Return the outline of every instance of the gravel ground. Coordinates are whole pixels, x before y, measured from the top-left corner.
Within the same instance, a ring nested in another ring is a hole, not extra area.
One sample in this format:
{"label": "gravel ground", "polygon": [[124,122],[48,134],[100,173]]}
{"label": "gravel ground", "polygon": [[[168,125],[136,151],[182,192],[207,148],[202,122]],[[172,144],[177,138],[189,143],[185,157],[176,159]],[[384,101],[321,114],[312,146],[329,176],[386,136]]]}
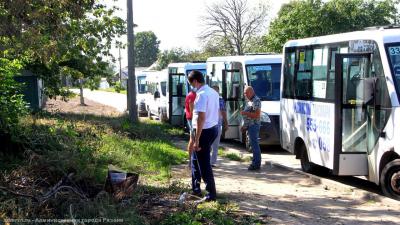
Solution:
{"label": "gravel ground", "polygon": [[[289,169],[267,162],[263,165],[260,171],[255,172],[247,170],[247,163],[243,163],[220,158],[218,167],[213,169],[216,181],[217,191],[221,198],[226,198],[239,204],[240,208],[250,213],[254,213],[267,218],[270,224],[349,224],[400,224],[400,202],[359,189],[328,180],[322,179]],[[174,168],[174,177],[190,184],[190,172],[184,165]],[[177,141],[176,145],[183,149],[186,141]]]}

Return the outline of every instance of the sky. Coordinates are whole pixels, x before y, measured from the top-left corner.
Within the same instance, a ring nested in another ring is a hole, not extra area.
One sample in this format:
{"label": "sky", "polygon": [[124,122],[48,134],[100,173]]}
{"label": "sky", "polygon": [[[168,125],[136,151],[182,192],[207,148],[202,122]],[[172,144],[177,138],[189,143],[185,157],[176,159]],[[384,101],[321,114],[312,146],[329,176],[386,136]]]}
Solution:
{"label": "sky", "polygon": [[[135,33],[143,31],[153,31],[160,41],[160,49],[161,51],[173,48],[193,49],[200,49],[201,44],[197,38],[203,28],[201,25],[201,16],[205,15],[206,6],[222,0],[133,0],[133,17],[134,23],[138,25],[134,30]],[[108,6],[117,6],[122,9],[115,14],[126,20],[126,0],[102,0]],[[282,4],[290,1],[288,0],[274,0],[270,2],[271,6],[270,13],[271,18],[275,17]],[[121,61],[122,67],[127,66],[127,56],[126,49],[121,49]],[[118,59],[118,50],[113,48],[112,53]],[[126,36],[122,36],[121,40],[126,44]],[[248,0],[249,4],[257,2],[257,0]]]}

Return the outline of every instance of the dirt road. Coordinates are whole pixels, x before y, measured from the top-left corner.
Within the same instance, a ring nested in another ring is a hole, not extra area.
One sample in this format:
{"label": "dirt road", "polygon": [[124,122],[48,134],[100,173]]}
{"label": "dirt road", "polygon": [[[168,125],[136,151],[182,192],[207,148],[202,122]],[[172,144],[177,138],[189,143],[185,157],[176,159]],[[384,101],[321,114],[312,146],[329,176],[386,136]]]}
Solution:
{"label": "dirt road", "polygon": [[[271,224],[371,224],[400,224],[400,206],[399,202],[383,197],[378,196],[356,188],[336,183],[332,181],[325,181],[321,182],[321,180],[266,162],[258,172],[252,172],[247,170],[247,164],[220,158],[219,162],[219,166],[213,169],[215,174],[217,191],[222,199],[226,198],[234,202],[238,203],[241,209],[250,212],[255,213],[267,218]],[[174,169],[175,178],[181,179],[185,182],[189,183],[189,171],[182,166]],[[177,145],[183,147],[184,141],[180,143],[177,141]]]}

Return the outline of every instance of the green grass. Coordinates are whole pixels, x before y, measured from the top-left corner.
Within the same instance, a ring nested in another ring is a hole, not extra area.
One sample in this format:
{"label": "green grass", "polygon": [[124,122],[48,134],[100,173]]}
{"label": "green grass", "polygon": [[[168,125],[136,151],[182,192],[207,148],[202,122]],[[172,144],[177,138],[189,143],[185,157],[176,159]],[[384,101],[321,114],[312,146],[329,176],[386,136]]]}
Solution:
{"label": "green grass", "polygon": [[[0,191],[0,221],[4,218],[22,219],[27,218],[63,218],[70,219],[72,214],[74,218],[96,218],[101,217],[118,219],[123,218],[124,222],[118,224],[254,224],[258,221],[252,217],[243,217],[234,212],[237,206],[222,199],[215,203],[201,204],[197,210],[183,209],[176,206],[170,207],[164,207],[164,213],[159,217],[159,206],[155,205],[152,209],[143,209],[150,199],[168,199],[177,199],[182,192],[190,189],[181,183],[171,183],[171,166],[185,163],[188,153],[177,148],[173,144],[174,137],[183,137],[183,131],[169,125],[149,120],[133,124],[125,117],[107,117],[90,115],[38,113],[23,120],[13,139],[14,144],[21,150],[16,153],[0,153],[0,186],[12,186],[14,182],[20,182],[21,178],[25,179],[25,189],[18,189],[22,193],[28,193],[39,196],[48,191],[67,174],[73,173],[73,182],[83,190],[90,191],[99,191],[103,189],[109,165],[140,175],[140,182],[130,201],[124,203],[118,202],[106,192],[100,192],[94,197],[89,200],[82,200],[76,195],[67,192],[59,193],[40,206],[29,198],[19,197]],[[235,158],[231,153],[225,156]],[[149,216],[149,210],[153,212],[153,216]],[[112,224],[110,223],[95,223],[99,224]]]}
{"label": "green grass", "polygon": [[240,208],[236,204],[230,203],[208,202],[210,203],[204,203],[199,205],[196,210],[179,212],[170,215],[160,224],[163,225],[187,224],[194,225],[210,224],[221,225],[230,225],[241,224],[246,225],[261,224],[261,221],[251,216],[241,216],[233,213]]}
{"label": "green grass", "polygon": [[120,90],[119,92],[117,91],[116,90],[114,87],[109,87],[111,88],[99,89],[100,91],[111,92],[125,94],[127,94],[127,90]]}
{"label": "green grass", "polygon": [[[232,161],[245,162],[249,161],[249,157],[247,157],[243,158],[243,157],[236,153],[230,152],[226,152],[226,150],[224,148],[220,147],[218,151],[218,155],[225,158],[232,160]],[[251,158],[250,159],[251,161]]]}
{"label": "green grass", "polygon": [[[107,175],[108,166],[112,165],[123,170],[140,174],[141,182],[150,183],[156,181],[158,185],[163,184],[167,190],[171,174],[171,166],[186,162],[187,153],[175,147],[172,143],[172,134],[182,135],[183,131],[167,125],[158,124],[152,121],[146,121],[134,124],[129,123],[127,117],[101,117],[92,115],[58,114],[40,113],[34,116],[29,116],[23,120],[13,140],[16,146],[21,146],[21,151],[17,153],[1,153],[0,164],[0,186],[12,182],[1,174],[13,174],[24,177],[30,182],[45,181],[45,187],[39,186],[36,194],[45,193],[63,177],[72,172],[74,183],[79,184],[84,189],[102,189]],[[34,218],[38,217],[51,218],[69,218],[69,207],[73,208],[79,218],[94,218],[104,215],[108,218],[124,218],[135,224],[143,224],[142,218],[135,209],[135,205],[125,208],[120,208],[108,194],[87,202],[81,201],[72,195],[65,199],[62,195],[50,200],[41,208],[32,207],[36,204],[29,199],[21,199],[0,191],[0,218]],[[27,183],[29,187],[35,185]]]}

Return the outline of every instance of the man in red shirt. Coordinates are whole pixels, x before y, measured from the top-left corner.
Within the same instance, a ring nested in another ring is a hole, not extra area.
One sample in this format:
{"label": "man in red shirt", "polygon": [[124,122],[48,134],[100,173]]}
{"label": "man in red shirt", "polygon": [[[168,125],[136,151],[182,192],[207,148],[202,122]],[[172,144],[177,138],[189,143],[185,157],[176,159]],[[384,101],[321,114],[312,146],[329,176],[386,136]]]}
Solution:
{"label": "man in red shirt", "polygon": [[192,139],[193,132],[192,119],[193,113],[194,103],[196,96],[196,92],[195,88],[192,88],[190,92],[188,94],[185,99],[185,112],[187,123],[188,128],[190,133],[190,137],[191,137],[188,145],[189,159],[189,169],[191,166],[191,147],[192,143],[191,141],[195,139],[193,137]]}

